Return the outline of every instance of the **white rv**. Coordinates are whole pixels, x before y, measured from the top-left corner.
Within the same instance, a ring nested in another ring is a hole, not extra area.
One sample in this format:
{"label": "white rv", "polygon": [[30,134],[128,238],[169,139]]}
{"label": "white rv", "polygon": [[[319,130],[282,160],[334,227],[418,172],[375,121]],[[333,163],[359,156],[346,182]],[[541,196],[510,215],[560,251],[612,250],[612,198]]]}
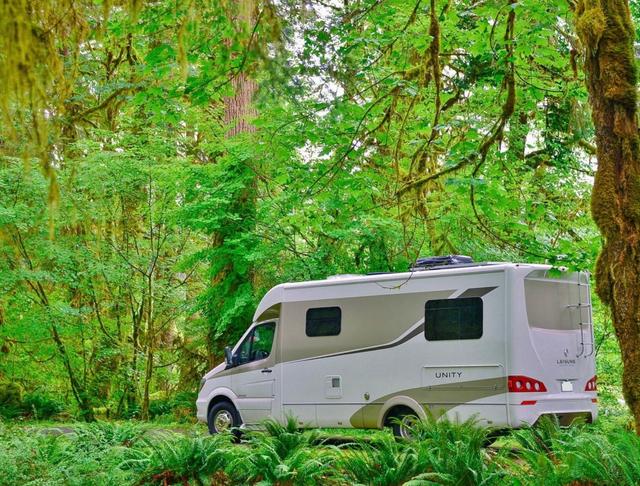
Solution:
{"label": "white rv", "polygon": [[198,418],[214,433],[234,427],[252,427],[269,417],[282,422],[293,415],[301,427],[379,428],[390,425],[398,435],[409,434],[411,422],[430,413],[460,421],[474,416],[484,426],[500,428],[533,424],[543,415],[556,415],[563,425],[580,416],[591,422],[597,417],[597,400],[593,332],[588,273],[559,271],[545,265],[502,263],[470,263],[427,267],[404,273],[335,276],[325,280],[280,284],[265,294],[254,315],[254,322],[232,349],[226,348],[226,360],[204,376],[197,401]]}

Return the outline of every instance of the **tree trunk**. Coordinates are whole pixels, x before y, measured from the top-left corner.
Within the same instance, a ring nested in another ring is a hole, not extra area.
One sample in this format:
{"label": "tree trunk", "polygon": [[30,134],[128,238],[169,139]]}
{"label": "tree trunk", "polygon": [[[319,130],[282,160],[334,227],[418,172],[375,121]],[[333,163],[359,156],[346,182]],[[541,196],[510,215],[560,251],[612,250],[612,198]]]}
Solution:
{"label": "tree trunk", "polygon": [[[146,324],[146,365],[145,369],[141,415],[142,420],[149,420],[150,391],[151,381],[153,377],[155,344],[156,338],[154,326],[154,272],[153,263],[150,263],[149,270],[147,277],[147,289]],[[151,234],[151,246],[153,249],[153,223],[150,224]]]}
{"label": "tree trunk", "polygon": [[136,391],[138,380],[138,355],[140,351],[140,322],[144,309],[142,304],[137,314],[134,309],[133,298],[130,294],[129,298],[131,301],[132,335],[131,377],[125,392],[127,396],[127,410],[130,411],[135,410],[137,403]]}
{"label": "tree trunk", "polygon": [[627,0],[578,0],[575,5],[575,26],[584,49],[584,67],[596,136],[598,165],[592,196],[592,215],[603,237],[603,247],[596,264],[596,291],[604,303],[610,307],[614,326],[621,350],[623,365],[623,391],[625,399],[635,419],[636,432],[640,434],[640,160],[637,116],[636,73],[634,53],[635,32]]}
{"label": "tree trunk", "polygon": [[[257,89],[257,83],[242,70],[233,75],[231,81],[234,91],[234,95],[225,99],[224,104],[224,122],[230,128],[226,136],[230,138],[243,133],[251,133],[255,132],[255,127],[251,125],[248,119],[258,114],[252,103],[253,97]],[[254,4],[254,0],[236,0],[237,9],[235,21],[239,32],[250,31],[252,27]],[[247,41],[245,48],[250,49]]]}
{"label": "tree trunk", "polygon": [[150,343],[147,348],[146,359],[143,393],[143,399],[141,411],[141,420],[149,420],[150,391],[150,386],[151,380],[153,376],[154,358],[154,353],[153,348]]}
{"label": "tree trunk", "polygon": [[[61,357],[65,368],[67,372],[73,395],[77,402],[82,419],[87,422],[94,422],[95,418],[89,395],[85,387],[79,382],[71,364],[69,356],[66,348],[55,324],[51,322],[50,326],[52,338]],[[47,309],[48,311],[48,302]]]}
{"label": "tree trunk", "polygon": [[234,96],[230,97],[225,100],[224,120],[226,125],[230,126],[227,136],[230,137],[243,133],[251,133],[255,132],[255,127],[251,125],[248,119],[254,116],[258,113],[253,106],[252,101],[253,96],[257,88],[257,83],[242,71],[230,81],[234,89]]}

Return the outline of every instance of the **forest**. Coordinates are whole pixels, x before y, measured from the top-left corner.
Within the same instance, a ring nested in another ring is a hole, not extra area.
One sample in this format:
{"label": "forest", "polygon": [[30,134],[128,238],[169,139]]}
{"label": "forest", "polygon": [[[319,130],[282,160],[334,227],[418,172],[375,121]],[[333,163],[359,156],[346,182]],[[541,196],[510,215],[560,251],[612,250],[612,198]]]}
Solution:
{"label": "forest", "polygon": [[[585,484],[636,484],[640,483],[640,269],[640,137],[637,124],[637,43],[640,2],[623,0],[3,0],[0,11],[0,484]],[[265,292],[278,283],[323,279],[330,275],[406,271],[419,256],[465,254],[477,261],[539,263],[591,272],[599,421],[565,429],[552,422],[506,435],[489,448],[488,432],[468,423],[431,422],[417,425],[418,440],[406,445],[382,431],[344,436],[350,447],[325,442],[337,431],[298,431],[294,423],[265,423],[266,434],[249,434],[244,449],[225,434],[208,438],[205,424],[196,424],[195,403],[202,375],[224,360],[224,346],[233,345],[252,322],[254,310]]]}

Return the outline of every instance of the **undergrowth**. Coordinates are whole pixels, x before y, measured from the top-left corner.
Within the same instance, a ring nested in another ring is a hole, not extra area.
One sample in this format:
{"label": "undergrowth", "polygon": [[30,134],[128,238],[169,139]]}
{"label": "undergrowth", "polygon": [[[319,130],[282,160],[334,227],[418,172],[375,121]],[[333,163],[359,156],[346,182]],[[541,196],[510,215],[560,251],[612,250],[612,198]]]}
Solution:
{"label": "undergrowth", "polygon": [[358,433],[336,445],[323,432],[298,430],[295,420],[289,420],[285,425],[266,421],[263,432],[246,433],[239,444],[232,435],[208,436],[205,430],[193,428],[170,430],[137,423],[98,423],[87,425],[71,425],[62,429],[39,428],[0,422],[0,484],[9,486],[18,485],[232,485],[253,484],[281,486],[322,484],[327,485],[470,485],[636,485],[640,483],[640,438],[627,429],[580,424],[566,429],[551,421],[543,421],[536,427],[513,431],[490,447],[486,431],[469,422],[460,424],[430,420],[417,424],[413,431],[415,439],[410,441],[395,440],[388,432]]}

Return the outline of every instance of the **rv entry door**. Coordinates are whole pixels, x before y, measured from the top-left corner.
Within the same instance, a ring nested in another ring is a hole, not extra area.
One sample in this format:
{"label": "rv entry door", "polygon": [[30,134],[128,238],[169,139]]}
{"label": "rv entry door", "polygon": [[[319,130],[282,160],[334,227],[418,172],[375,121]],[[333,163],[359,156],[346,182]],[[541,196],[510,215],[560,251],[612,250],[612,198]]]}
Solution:
{"label": "rv entry door", "polygon": [[237,372],[232,375],[231,379],[233,392],[238,396],[237,405],[244,423],[248,425],[256,424],[270,416],[275,393],[275,382],[277,374],[274,369],[275,363],[274,347],[276,328],[276,322],[273,321],[257,324],[245,337],[234,353],[234,361],[238,364]]}

